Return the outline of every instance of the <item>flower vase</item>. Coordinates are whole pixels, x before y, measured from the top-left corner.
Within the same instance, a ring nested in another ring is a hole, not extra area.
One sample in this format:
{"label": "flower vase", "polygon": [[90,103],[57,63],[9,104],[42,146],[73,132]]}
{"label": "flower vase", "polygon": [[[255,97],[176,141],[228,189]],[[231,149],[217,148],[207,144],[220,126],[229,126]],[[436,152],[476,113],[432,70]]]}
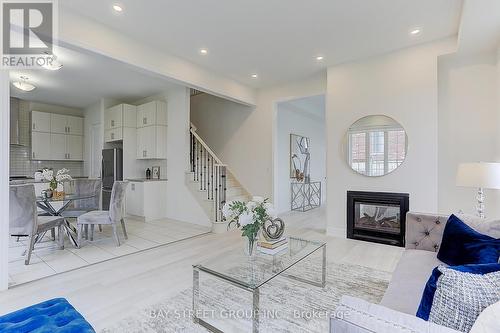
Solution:
{"label": "flower vase", "polygon": [[257,241],[256,237],[253,238],[245,237],[245,254],[249,256],[249,257],[253,257],[256,251],[256,247]]}

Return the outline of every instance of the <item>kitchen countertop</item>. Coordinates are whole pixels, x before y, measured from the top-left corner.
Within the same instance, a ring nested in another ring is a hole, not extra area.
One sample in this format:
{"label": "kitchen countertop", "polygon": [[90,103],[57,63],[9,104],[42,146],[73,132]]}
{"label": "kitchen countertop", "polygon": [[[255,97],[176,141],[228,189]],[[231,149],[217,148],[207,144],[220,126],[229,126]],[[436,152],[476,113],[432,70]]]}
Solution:
{"label": "kitchen countertop", "polygon": [[167,181],[167,179],[155,179],[137,178],[134,178],[130,179],[125,179],[131,182],[158,182]]}

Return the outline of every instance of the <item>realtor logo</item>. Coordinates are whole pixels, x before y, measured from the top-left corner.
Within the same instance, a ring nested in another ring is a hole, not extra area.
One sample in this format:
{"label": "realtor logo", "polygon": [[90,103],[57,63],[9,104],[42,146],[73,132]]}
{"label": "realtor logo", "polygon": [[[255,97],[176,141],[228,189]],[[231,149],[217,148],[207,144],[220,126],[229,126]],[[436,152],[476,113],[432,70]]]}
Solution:
{"label": "realtor logo", "polygon": [[1,26],[2,50],[2,68],[17,68],[21,67],[33,69],[44,66],[52,59],[55,36],[55,10],[57,6],[54,0],[33,0],[29,1],[11,0],[1,0],[1,12],[2,22]]}

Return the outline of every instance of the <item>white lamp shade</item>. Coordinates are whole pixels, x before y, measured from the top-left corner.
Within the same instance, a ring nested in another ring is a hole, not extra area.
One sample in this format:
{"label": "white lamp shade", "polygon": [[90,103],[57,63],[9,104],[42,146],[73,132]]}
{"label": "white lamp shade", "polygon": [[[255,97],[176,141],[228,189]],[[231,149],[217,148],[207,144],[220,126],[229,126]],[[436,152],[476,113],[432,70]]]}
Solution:
{"label": "white lamp shade", "polygon": [[456,182],[457,186],[470,187],[482,188],[491,189],[500,189],[500,163],[485,163],[481,162],[479,163],[461,163],[458,168]]}

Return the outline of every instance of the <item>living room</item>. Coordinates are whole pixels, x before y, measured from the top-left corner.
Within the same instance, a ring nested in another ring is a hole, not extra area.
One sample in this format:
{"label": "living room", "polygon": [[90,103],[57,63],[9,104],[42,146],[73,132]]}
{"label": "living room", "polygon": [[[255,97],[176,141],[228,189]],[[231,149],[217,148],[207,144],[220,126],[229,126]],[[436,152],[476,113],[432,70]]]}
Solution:
{"label": "living room", "polygon": [[[326,1],[238,4],[226,0],[211,5],[189,0],[181,3],[153,1],[146,7],[130,1],[114,2],[68,0],[58,5],[59,42],[89,50],[150,74],[201,92],[200,96],[167,99],[169,117],[173,111],[176,158],[167,158],[166,175],[173,193],[163,202],[172,219],[193,223],[204,210],[214,232],[8,288],[8,236],[0,240],[0,330],[15,332],[30,325],[56,332],[57,317],[82,332],[271,332],[497,332],[499,304],[500,208],[500,152],[500,6],[494,0],[384,1]],[[324,95],[323,119],[325,158],[317,149],[322,144],[309,133],[289,129],[279,132],[282,103]],[[9,114],[4,111],[0,141],[1,235],[9,235]],[[9,110],[9,76],[6,70],[0,72],[0,102],[2,109]],[[295,211],[284,199],[293,193],[293,183],[299,183],[301,198],[310,203]],[[219,98],[218,110],[200,102],[197,119],[193,113],[194,99]],[[44,307],[71,310],[75,323],[62,313],[44,314]],[[263,247],[283,246],[287,251],[264,255]],[[322,181],[325,200],[317,200],[317,192],[312,185]],[[282,141],[290,142],[285,154],[277,154]],[[324,164],[325,176],[317,169]]]}

